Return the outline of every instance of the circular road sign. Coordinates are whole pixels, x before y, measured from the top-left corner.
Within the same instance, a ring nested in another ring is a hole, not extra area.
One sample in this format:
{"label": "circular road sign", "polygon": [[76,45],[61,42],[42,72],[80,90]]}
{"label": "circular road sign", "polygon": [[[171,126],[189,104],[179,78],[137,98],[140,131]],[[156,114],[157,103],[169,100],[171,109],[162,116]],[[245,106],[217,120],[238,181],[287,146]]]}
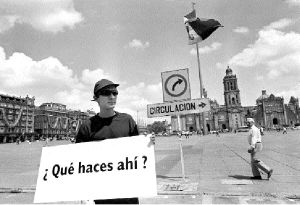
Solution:
{"label": "circular road sign", "polygon": [[168,77],[165,82],[164,87],[167,94],[173,97],[178,97],[182,95],[187,91],[188,83],[186,79],[183,75],[179,74],[173,74]]}

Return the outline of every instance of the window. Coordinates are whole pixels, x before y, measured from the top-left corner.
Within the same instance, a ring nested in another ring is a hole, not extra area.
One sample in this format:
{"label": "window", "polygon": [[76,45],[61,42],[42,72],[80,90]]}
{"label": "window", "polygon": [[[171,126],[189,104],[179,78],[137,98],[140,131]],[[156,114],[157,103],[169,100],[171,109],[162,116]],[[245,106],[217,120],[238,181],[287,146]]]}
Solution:
{"label": "window", "polygon": [[230,86],[231,90],[234,90],[234,87],[232,82],[230,82]]}
{"label": "window", "polygon": [[235,98],[233,96],[232,100],[232,104],[235,104]]}

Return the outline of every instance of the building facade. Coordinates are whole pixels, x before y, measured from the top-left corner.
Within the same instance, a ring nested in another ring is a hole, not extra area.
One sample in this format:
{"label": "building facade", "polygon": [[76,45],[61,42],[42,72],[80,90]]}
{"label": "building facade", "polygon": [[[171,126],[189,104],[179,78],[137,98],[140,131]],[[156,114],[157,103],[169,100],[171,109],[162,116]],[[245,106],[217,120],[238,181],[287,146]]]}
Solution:
{"label": "building facade", "polygon": [[83,121],[96,114],[94,111],[90,110],[83,112],[79,110],[67,110],[66,105],[58,103],[44,103],[36,108],[34,104],[36,98],[32,97],[17,97],[8,95],[0,94],[0,143],[6,143],[19,141],[32,140],[42,138],[51,138],[55,137],[57,138],[74,137]]}
{"label": "building facade", "polygon": [[23,138],[23,140],[33,136],[34,132],[34,112],[35,108],[34,104],[35,98],[33,97],[31,98],[27,96],[25,98],[6,95],[0,94],[0,143],[14,142],[18,139]]}
{"label": "building facade", "polygon": [[293,127],[297,123],[299,123],[300,116],[299,107],[299,100],[292,96],[288,104],[284,103],[284,97],[277,97],[272,94],[268,95],[266,90],[262,90],[262,95],[257,98],[256,103],[256,109],[252,109],[252,116],[260,126],[271,129],[281,128],[284,126],[288,127]]}
{"label": "building facade", "polygon": [[54,137],[61,138],[61,137],[66,135],[68,131],[68,125],[69,127],[68,120],[66,107],[67,106],[62,104],[56,103],[43,103],[43,104],[36,108],[35,119],[35,131],[39,136],[43,138],[48,137]]}
{"label": "building facade", "polygon": [[55,137],[60,139],[67,137],[74,136],[78,130],[79,126],[92,115],[95,113],[91,111],[85,112],[74,110],[67,110],[66,105],[58,103],[43,103],[42,105],[36,108],[35,120],[35,124],[34,128],[36,134],[43,138],[51,138]]}

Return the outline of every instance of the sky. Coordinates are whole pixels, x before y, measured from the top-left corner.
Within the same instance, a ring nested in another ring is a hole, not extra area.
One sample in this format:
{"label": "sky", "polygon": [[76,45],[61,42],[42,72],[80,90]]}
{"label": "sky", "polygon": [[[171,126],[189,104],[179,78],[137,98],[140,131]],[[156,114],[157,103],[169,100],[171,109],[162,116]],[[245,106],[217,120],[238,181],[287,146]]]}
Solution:
{"label": "sky", "polygon": [[[36,107],[46,102],[64,103],[70,109],[85,111],[89,109],[99,112],[98,105],[92,101],[94,83],[105,77],[120,85],[116,111],[130,113],[136,121],[148,123],[156,119],[147,119],[147,104],[163,103],[163,97],[161,73],[163,72],[188,68],[192,100],[200,97],[199,75],[195,45],[188,45],[188,37],[182,17],[192,11],[192,2],[184,0],[28,0],[0,0],[0,93],[19,97],[34,96]],[[242,106],[254,106],[263,89],[268,93],[284,97],[287,104],[291,96],[300,97],[300,0],[194,0],[196,13],[199,18],[216,19],[224,26],[218,29],[205,40],[199,43],[200,63],[203,84],[208,93],[208,97],[216,100],[220,105],[224,105],[223,79],[228,65],[237,76]]]}

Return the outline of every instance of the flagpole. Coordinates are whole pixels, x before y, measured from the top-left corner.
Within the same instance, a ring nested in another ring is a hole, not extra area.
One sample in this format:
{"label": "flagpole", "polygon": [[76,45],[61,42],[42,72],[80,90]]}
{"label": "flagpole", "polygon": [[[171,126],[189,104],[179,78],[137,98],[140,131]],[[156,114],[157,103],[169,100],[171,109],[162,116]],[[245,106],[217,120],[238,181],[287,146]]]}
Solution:
{"label": "flagpole", "polygon": [[[203,84],[201,72],[200,61],[199,50],[198,41],[196,44],[197,57],[198,69],[199,74],[200,88],[200,98],[203,98]],[[203,112],[204,113],[200,113],[200,120],[202,117],[203,135],[206,135],[207,134],[206,123],[205,113]],[[192,2],[192,9],[195,10],[195,15],[196,13],[195,7],[194,9],[195,4],[196,3]]]}
{"label": "flagpole", "polygon": [[199,53],[199,47],[197,42],[196,44],[197,57],[198,67],[199,74],[200,88],[200,98],[204,97],[203,96],[203,86],[201,72],[200,62]]}

